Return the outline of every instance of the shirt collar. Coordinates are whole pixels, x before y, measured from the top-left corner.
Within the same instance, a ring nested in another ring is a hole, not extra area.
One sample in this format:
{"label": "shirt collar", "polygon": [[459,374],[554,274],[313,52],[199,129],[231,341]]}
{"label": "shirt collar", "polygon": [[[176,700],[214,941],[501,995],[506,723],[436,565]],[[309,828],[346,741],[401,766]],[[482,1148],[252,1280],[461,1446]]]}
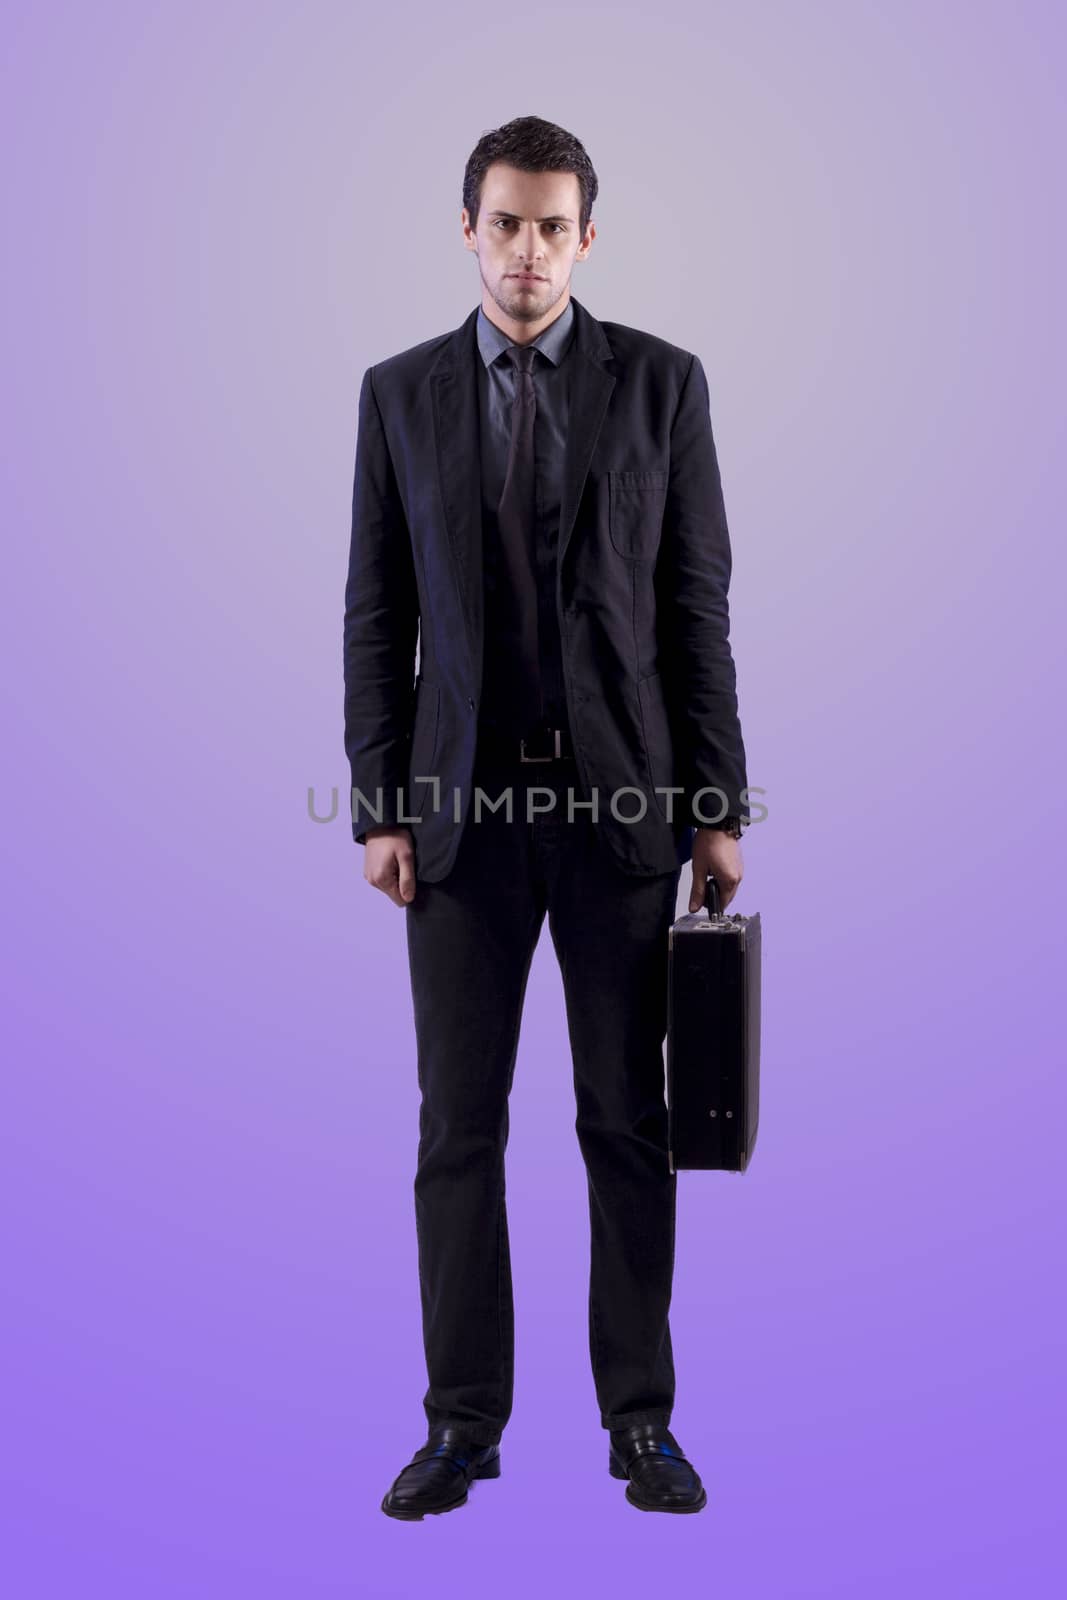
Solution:
{"label": "shirt collar", "polygon": [[[573,334],[574,308],[570,298],[563,312],[532,341],[533,345],[556,366],[560,364],[570,344]],[[479,306],[477,322],[477,337],[480,354],[487,369],[506,350],[516,344],[501,329],[486,316],[483,307]]]}

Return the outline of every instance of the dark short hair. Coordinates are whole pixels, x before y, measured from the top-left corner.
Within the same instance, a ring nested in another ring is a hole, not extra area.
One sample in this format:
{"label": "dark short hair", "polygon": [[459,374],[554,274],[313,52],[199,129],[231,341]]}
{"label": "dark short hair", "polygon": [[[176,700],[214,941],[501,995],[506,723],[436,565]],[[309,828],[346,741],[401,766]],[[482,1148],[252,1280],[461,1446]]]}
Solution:
{"label": "dark short hair", "polygon": [[584,235],[598,191],[597,175],[583,146],[576,137],[557,125],[534,116],[514,118],[500,127],[482,135],[467,162],[463,184],[463,204],[468,212],[472,229],[477,227],[482,183],[487,169],[495,162],[503,162],[527,172],[559,171],[573,173],[578,179],[580,191],[579,232]]}

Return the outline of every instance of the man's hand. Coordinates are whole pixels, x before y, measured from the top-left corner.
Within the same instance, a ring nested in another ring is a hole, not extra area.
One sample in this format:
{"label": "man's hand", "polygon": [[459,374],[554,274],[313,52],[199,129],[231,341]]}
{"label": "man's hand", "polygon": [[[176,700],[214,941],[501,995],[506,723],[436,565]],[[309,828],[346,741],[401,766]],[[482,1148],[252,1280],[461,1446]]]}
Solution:
{"label": "man's hand", "polygon": [[403,907],[414,898],[416,885],[414,866],[413,837],[410,828],[381,825],[367,830],[364,848],[364,877],[375,887],[381,890],[397,905]]}
{"label": "man's hand", "polygon": [[710,874],[716,881],[719,892],[720,911],[724,911],[734,897],[743,877],[743,864],[739,842],[722,830],[707,828],[698,828],[694,836],[692,852],[692,879],[688,910],[695,913],[704,907],[706,879]]}

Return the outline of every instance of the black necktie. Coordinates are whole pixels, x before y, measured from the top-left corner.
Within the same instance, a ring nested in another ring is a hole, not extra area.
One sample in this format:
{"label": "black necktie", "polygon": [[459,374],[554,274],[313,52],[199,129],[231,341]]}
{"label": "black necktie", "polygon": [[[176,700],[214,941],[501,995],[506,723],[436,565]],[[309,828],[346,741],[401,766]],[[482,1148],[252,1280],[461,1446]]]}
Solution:
{"label": "black necktie", "polygon": [[537,350],[532,346],[512,346],[507,353],[515,369],[511,435],[506,473],[498,511],[498,524],[505,579],[503,590],[509,627],[514,630],[513,711],[522,736],[529,732],[542,718],[538,636],[538,605],[536,567],[536,502],[534,440],[536,400],[532,368]]}

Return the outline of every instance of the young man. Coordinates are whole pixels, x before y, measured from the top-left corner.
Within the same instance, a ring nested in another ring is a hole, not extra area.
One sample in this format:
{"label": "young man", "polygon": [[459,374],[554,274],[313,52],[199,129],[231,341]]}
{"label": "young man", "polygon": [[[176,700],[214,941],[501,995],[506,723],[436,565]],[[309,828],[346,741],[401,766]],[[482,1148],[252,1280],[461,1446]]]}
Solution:
{"label": "young man", "polygon": [[591,253],[597,178],[581,143],[556,125],[524,116],[482,137],[466,166],[462,228],[482,279],[481,305],[459,327],[370,367],[362,379],[344,634],[346,751],[351,765],[353,837],[365,846],[364,877],[405,911],[422,1105],[415,1192],[429,1436],[381,1502],[387,1514],[410,1519],[463,1504],[470,1480],[499,1474],[499,1441],[513,1405],[513,1304],[504,1191],[508,1105],[528,970],[546,912],[563,977],[582,1153],[588,1173],[591,1236],[589,1345],[601,1424],[609,1433],[609,1467],[640,1508],[687,1513],[705,1505],[705,1489],[668,1427],[675,1397],[670,1324],[677,1182],[668,1165],[662,1048],[666,1025],[667,938],[684,861],[692,857],[690,910],[701,907],[709,873],[727,906],[741,883],[740,820],[747,818],[745,762],[727,623],[731,554],[703,370],[698,357],[647,332],[595,319],[570,293],[572,267]]}

